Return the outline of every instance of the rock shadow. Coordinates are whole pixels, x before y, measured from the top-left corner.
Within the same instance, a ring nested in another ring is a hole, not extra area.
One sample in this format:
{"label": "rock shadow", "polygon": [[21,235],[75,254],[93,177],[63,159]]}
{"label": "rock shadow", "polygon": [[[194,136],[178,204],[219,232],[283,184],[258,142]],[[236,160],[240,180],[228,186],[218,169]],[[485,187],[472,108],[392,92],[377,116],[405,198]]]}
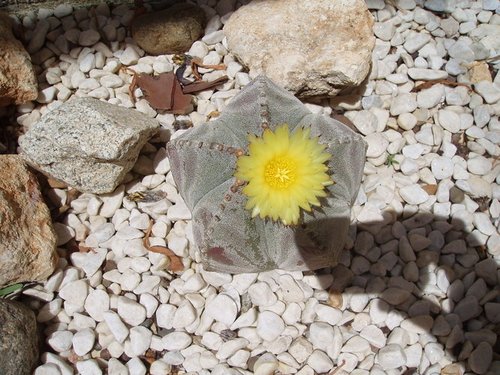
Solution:
{"label": "rock shadow", "polygon": [[[374,315],[374,309],[379,321],[372,322],[386,333],[390,332],[388,342],[392,335],[403,337],[410,332],[417,333],[425,336],[422,349],[430,342],[439,342],[445,349],[442,355],[470,372],[469,354],[482,342],[487,342],[493,347],[494,361],[500,358],[500,318],[491,303],[498,303],[500,292],[498,281],[498,264],[488,253],[485,246],[471,246],[470,227],[461,220],[439,217],[427,212],[418,212],[411,216],[390,220],[350,225],[348,242],[341,252],[336,266],[304,272],[317,276],[322,288],[337,296],[342,295],[341,307],[359,313],[365,310]],[[304,261],[312,269],[316,268],[318,252],[323,252],[323,256],[330,257],[331,248],[316,251],[312,257],[309,248],[301,248]],[[397,369],[406,375],[419,373],[423,367],[421,363],[416,366],[402,366]],[[326,226],[322,232],[331,234],[334,222],[319,220],[312,226]],[[305,232],[299,228],[296,233],[296,244],[303,244]],[[342,323],[350,328],[352,321]],[[380,348],[372,347],[375,355]],[[420,363],[425,357],[423,349]],[[431,367],[434,363],[429,363],[424,367]]]}

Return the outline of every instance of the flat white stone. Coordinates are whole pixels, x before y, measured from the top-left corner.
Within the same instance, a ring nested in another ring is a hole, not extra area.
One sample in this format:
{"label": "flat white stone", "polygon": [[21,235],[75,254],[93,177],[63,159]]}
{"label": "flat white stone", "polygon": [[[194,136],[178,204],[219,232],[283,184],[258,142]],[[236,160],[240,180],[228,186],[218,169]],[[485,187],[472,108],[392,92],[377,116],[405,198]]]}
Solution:
{"label": "flat white stone", "polygon": [[214,319],[224,324],[229,327],[236,319],[237,314],[238,310],[237,306],[233,299],[227,295],[223,294],[218,294],[215,298],[208,302],[205,308],[205,314]]}
{"label": "flat white stone", "polygon": [[188,300],[183,301],[177,309],[174,315],[172,325],[174,329],[180,329],[188,326],[195,321],[197,316],[196,311],[192,304]]}
{"label": "flat white stone", "polygon": [[146,309],[140,304],[126,297],[121,296],[118,298],[117,311],[122,320],[132,326],[137,326],[141,324],[146,318]]}
{"label": "flat white stone", "polygon": [[467,164],[467,168],[470,172],[475,174],[478,175],[484,175],[489,173],[492,169],[492,161],[484,156],[478,155],[478,156],[471,158],[468,159]]}
{"label": "flat white stone", "polygon": [[245,348],[249,345],[249,341],[247,339],[243,338],[236,338],[232,340],[230,340],[222,344],[216,354],[216,358],[220,360],[224,360],[228,358],[238,351],[239,350]]}
{"label": "flat white stone", "polygon": [[413,112],[417,107],[416,94],[404,93],[393,98],[391,102],[390,112],[392,116],[396,116],[405,113]]}
{"label": "flat white stone", "polygon": [[306,363],[317,373],[325,373],[329,371],[333,368],[333,363],[327,354],[322,351],[318,350],[314,350]]}
{"label": "flat white stone", "polygon": [[106,323],[109,329],[115,338],[119,343],[123,343],[128,336],[129,335],[129,331],[125,324],[123,323],[118,314],[111,310],[107,310],[103,315],[104,320]]}
{"label": "flat white stone", "polygon": [[386,338],[382,330],[376,326],[373,325],[369,325],[365,327],[360,331],[360,336],[364,338],[372,345],[378,348],[381,348],[385,346],[386,342]]}
{"label": "flat white stone", "polygon": [[88,285],[86,281],[82,280],[77,280],[67,283],[59,292],[59,297],[72,304],[83,307],[88,294]]}
{"label": "flat white stone", "polygon": [[163,328],[170,329],[172,328],[174,314],[175,314],[176,307],[172,305],[166,304],[161,304],[158,308],[156,312],[156,321],[158,326]]}
{"label": "flat white stone", "polygon": [[375,133],[366,135],[365,140],[368,144],[367,153],[366,151],[366,156],[372,158],[376,158],[383,154],[387,149],[389,142],[381,133]]}
{"label": "flat white stone", "polygon": [[141,326],[136,327],[132,327],[130,330],[130,340],[129,353],[133,356],[138,356],[142,355],[149,349],[152,339],[152,333],[148,328]]}
{"label": "flat white stone", "polygon": [[90,328],[86,328],[75,333],[72,340],[73,347],[74,353],[80,356],[83,356],[90,352],[94,345],[95,339],[95,335],[94,330]]}
{"label": "flat white stone", "polygon": [[33,373],[35,375],[60,375],[62,374],[59,368],[56,364],[52,363],[47,363],[37,367]]}
{"label": "flat white stone", "polygon": [[483,97],[487,104],[492,104],[497,103],[500,99],[500,89],[496,83],[489,82],[485,80],[479,82],[474,85],[476,92]]}
{"label": "flat white stone", "polygon": [[454,165],[453,161],[449,158],[444,156],[438,156],[432,160],[431,165],[431,170],[435,178],[439,180],[445,179],[451,177],[453,174],[454,169]]}
{"label": "flat white stone", "polygon": [[268,341],[272,341],[278,338],[283,331],[285,327],[284,323],[280,316],[273,312],[269,311],[264,311],[259,314],[257,321],[257,332],[262,339]]}
{"label": "flat white stone", "polygon": [[290,275],[281,275],[278,280],[283,296],[283,300],[286,302],[298,302],[303,301],[304,297],[304,293],[300,287]]}
{"label": "flat white stone", "polygon": [[309,330],[309,341],[313,344],[314,348],[326,351],[329,345],[331,345],[334,341],[334,330],[332,325],[326,323],[320,322],[315,322],[310,325]]}
{"label": "flat white stone", "polygon": [[87,277],[91,277],[93,275],[98,271],[105,259],[107,251],[104,249],[96,249],[95,252],[86,252],[88,253],[75,252],[71,254],[71,260],[74,265],[79,268],[84,270]]}
{"label": "flat white stone", "polygon": [[319,304],[316,309],[317,317],[318,320],[324,322],[328,323],[334,326],[338,324],[342,318],[342,312],[338,309],[326,305],[320,304]]}
{"label": "flat white stone", "polygon": [[257,306],[264,306],[262,307],[273,305],[277,300],[276,295],[272,291],[268,284],[264,282],[258,282],[248,287],[248,293],[250,297],[253,304]]}
{"label": "flat white stone", "polygon": [[426,202],[429,197],[428,193],[424,190],[417,184],[411,184],[413,185],[408,185],[401,188],[399,192],[401,196],[407,203],[417,205]]}
{"label": "flat white stone", "polygon": [[85,360],[76,362],[76,367],[77,369],[79,374],[84,375],[101,375],[102,371],[99,366],[96,360],[92,359],[87,359],[89,360]]}
{"label": "flat white stone", "polygon": [[406,355],[401,346],[397,344],[389,344],[378,351],[377,357],[378,363],[382,366],[384,370],[388,370],[397,368],[404,365],[406,362]]}
{"label": "flat white stone", "polygon": [[108,293],[101,289],[95,289],[90,292],[85,302],[85,311],[96,321],[101,323],[104,319],[104,312],[109,309],[109,298]]}
{"label": "flat white stone", "polygon": [[56,331],[50,334],[47,338],[47,343],[57,352],[65,352],[71,348],[72,344],[73,333],[69,331],[62,330],[60,331]]}
{"label": "flat white stone", "polygon": [[173,332],[168,334],[162,338],[163,345],[165,350],[174,351],[181,350],[187,348],[191,344],[192,340],[191,336],[184,332],[178,331],[180,332]]}
{"label": "flat white stone", "polygon": [[433,80],[444,79],[448,77],[448,73],[446,71],[440,70],[422,68],[414,67],[416,68],[412,68],[408,69],[408,74],[412,79],[416,81],[419,80]]}
{"label": "flat white stone", "polygon": [[445,129],[451,132],[452,133],[456,133],[460,131],[460,118],[458,114],[452,111],[448,110],[439,110],[438,113],[438,120],[440,125]]}

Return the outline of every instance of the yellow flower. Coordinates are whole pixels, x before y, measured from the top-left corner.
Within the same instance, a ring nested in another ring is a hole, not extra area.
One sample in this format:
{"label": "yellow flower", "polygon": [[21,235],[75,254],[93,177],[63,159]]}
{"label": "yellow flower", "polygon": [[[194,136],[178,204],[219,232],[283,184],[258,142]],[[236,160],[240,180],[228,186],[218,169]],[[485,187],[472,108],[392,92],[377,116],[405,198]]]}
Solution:
{"label": "yellow flower", "polygon": [[262,218],[269,217],[276,221],[280,220],[286,225],[299,223],[300,208],[311,212],[311,207],[320,205],[318,198],[326,196],[325,187],[333,183],[331,178],[327,173],[326,161],[330,159],[330,154],[325,151],[326,146],[318,143],[318,138],[310,138],[310,128],[297,128],[291,135],[287,124],[277,126],[276,132],[266,129],[261,138],[250,134],[248,155],[240,156],[237,161],[237,169],[234,177],[249,183],[243,188],[243,193],[249,198],[245,209],[252,210],[252,218],[258,215]]}

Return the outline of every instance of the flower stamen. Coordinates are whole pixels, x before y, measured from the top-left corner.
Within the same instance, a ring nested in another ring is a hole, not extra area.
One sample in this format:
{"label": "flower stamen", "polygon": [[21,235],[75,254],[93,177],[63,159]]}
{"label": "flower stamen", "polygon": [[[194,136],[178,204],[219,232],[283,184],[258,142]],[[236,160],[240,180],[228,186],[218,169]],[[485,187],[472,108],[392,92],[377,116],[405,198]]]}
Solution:
{"label": "flower stamen", "polygon": [[296,178],[296,168],[295,164],[292,160],[285,158],[281,157],[277,157],[268,162],[265,167],[265,181],[272,187],[276,189],[285,189],[295,182]]}

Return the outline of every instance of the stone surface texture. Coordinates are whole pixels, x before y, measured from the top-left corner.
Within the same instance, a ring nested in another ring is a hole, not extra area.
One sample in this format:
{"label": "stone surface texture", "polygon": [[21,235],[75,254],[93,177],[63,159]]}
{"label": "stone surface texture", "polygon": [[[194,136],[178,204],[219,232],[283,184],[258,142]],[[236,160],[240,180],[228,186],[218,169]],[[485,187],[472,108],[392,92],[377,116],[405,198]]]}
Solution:
{"label": "stone surface texture", "polygon": [[142,147],[151,136],[155,134],[159,125],[156,120],[150,118],[139,112],[116,106],[91,98],[74,98],[55,110],[50,112],[34,125],[20,141],[23,154],[27,161],[46,173],[79,190],[98,194],[112,192],[135,163]]}
{"label": "stone surface texture", "polygon": [[19,40],[16,39],[12,32],[12,25],[8,15],[0,11],[0,107],[12,104],[20,104],[37,98],[38,94],[38,86],[36,76],[31,61],[30,57]]}
{"label": "stone surface texture", "polygon": [[55,250],[56,242],[56,236],[53,228],[49,211],[42,197],[36,177],[28,169],[22,158],[16,155],[0,155],[0,162],[0,287],[6,285],[18,282],[33,281],[43,281],[54,271],[56,260]]}
{"label": "stone surface texture", "polygon": [[35,315],[31,309],[18,302],[0,298],[0,374],[5,375],[30,375],[38,361],[38,350],[37,327]]}
{"label": "stone surface texture", "polygon": [[307,97],[335,96],[342,88],[359,85],[366,77],[370,69],[371,55],[375,42],[375,38],[372,31],[373,19],[364,2],[359,0],[349,2],[338,0],[322,0],[311,2],[292,0],[290,1],[254,1],[234,12],[225,25],[224,29],[229,49],[241,62],[249,68],[251,75],[264,74],[274,81],[302,98]]}
{"label": "stone surface texture", "polygon": [[161,11],[149,13],[140,16],[135,19],[132,25],[132,34],[134,39],[139,46],[147,52],[153,55],[158,55],[170,53],[182,53],[189,49],[194,41],[198,40],[203,34],[205,23],[205,13],[201,8],[191,4],[181,3]]}

